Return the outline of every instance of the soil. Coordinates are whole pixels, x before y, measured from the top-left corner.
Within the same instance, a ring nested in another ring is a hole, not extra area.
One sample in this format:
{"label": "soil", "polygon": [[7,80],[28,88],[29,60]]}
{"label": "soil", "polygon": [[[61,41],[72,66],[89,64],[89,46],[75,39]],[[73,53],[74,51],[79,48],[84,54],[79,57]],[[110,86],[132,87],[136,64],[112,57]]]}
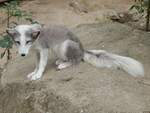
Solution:
{"label": "soil", "polygon": [[133,1],[129,0],[104,0],[106,1],[99,0],[95,0],[91,3],[90,0],[78,0],[74,1],[68,0],[35,0],[31,1],[24,1],[21,5],[22,8],[33,12],[33,17],[40,22],[46,25],[51,24],[61,24],[65,25],[73,31],[80,39],[85,49],[103,49],[113,53],[131,57],[136,59],[143,63],[145,70],[145,76],[141,78],[134,78],[121,70],[107,69],[98,69],[86,63],[81,63],[78,65],[59,71],[57,71],[54,64],[55,56],[50,52],[49,64],[42,78],[36,81],[31,81],[25,76],[29,73],[32,72],[34,68],[35,54],[32,50],[28,56],[23,59],[14,52],[13,58],[2,72],[0,90],[0,113],[148,113],[150,110],[150,69],[149,71],[150,63],[150,34],[133,28],[126,25],[113,22],[107,19],[107,14],[112,13],[115,11],[124,11],[128,9]]}

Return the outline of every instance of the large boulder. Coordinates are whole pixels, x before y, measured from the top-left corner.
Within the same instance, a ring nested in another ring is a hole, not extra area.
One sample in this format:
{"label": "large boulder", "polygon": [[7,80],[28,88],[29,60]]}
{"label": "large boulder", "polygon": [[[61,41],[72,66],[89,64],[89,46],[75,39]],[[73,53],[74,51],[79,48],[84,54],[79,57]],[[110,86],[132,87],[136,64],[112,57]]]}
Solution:
{"label": "large boulder", "polygon": [[139,113],[147,111],[150,111],[150,69],[149,71],[150,63],[150,35],[147,33],[133,29],[125,25],[117,23],[106,23],[104,24],[90,24],[80,25],[73,29],[73,31],[79,38],[83,44],[86,49],[104,49],[110,52],[135,58],[144,64],[146,75],[142,78],[135,78],[120,70],[108,69],[99,69],[85,63],[80,63],[80,64],[63,70],[57,71],[54,64],[54,56],[50,55],[49,63],[45,72],[43,76],[40,80],[35,81],[31,81],[27,79],[26,75],[32,71],[33,71],[35,58],[34,52],[26,58],[22,58],[18,57],[14,60],[9,63],[7,67],[4,71],[2,76],[1,81],[3,87],[0,93],[0,112],[10,113],[77,113]]}

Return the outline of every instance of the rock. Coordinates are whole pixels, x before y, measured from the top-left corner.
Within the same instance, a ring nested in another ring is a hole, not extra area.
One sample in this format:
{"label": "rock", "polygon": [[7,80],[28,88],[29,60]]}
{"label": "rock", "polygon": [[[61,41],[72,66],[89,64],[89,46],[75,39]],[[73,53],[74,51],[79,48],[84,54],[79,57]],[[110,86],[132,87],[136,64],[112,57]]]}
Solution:
{"label": "rock", "polygon": [[150,34],[137,30],[135,30],[130,27],[129,26],[117,23],[108,23],[106,24],[103,23],[99,24],[90,24],[80,25],[73,29],[73,32],[77,34],[86,49],[104,49],[108,51],[122,55],[129,56],[134,58],[140,61],[144,64],[146,74],[144,78],[135,78],[120,70],[108,69],[98,69],[88,64],[84,63],[79,63],[81,64],[60,71],[56,71],[55,66],[51,64],[54,62],[54,56],[51,56],[50,61],[47,67],[46,71],[41,80],[35,81],[29,81],[26,76],[29,72],[33,71],[34,65],[34,53],[26,58],[17,58],[10,63],[8,65],[5,72],[4,71],[1,80],[3,87],[0,93],[0,112],[11,113],[52,113],[117,113],[123,112],[126,113],[139,113],[150,110],[150,89],[149,85],[141,83],[146,79],[150,79],[150,69],[149,71],[150,63],[150,52],[149,54],[150,46]]}
{"label": "rock", "polygon": [[137,21],[137,19],[132,17],[134,17],[134,15],[129,13],[130,12],[122,12],[116,13],[118,12],[115,13],[110,15],[109,18],[114,21],[122,23],[128,22],[132,22]]}
{"label": "rock", "polygon": [[70,2],[69,5],[70,6],[71,6],[76,13],[83,13],[81,12],[85,13],[88,13],[88,11],[85,5],[82,4],[75,0],[74,0]]}

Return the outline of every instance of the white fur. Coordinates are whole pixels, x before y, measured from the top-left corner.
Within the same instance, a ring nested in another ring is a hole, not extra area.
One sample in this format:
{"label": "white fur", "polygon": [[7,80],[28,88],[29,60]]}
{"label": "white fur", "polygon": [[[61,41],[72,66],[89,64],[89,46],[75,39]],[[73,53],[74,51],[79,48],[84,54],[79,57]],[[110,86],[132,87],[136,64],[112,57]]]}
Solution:
{"label": "white fur", "polygon": [[99,58],[96,57],[96,55],[88,54],[90,53],[85,52],[84,56],[84,60],[89,63],[97,67],[103,67],[112,68],[110,67],[120,68],[127,72],[131,75],[135,77],[140,76],[144,76],[144,71],[143,67],[141,63],[131,58],[117,55],[115,54],[109,53],[103,50],[88,50],[91,52],[95,54],[100,54]]}
{"label": "white fur", "polygon": [[20,25],[15,28],[16,31],[19,32],[20,36],[19,39],[14,39],[20,42],[20,45],[18,45],[18,50],[19,54],[23,54],[27,55],[31,46],[30,44],[26,44],[26,41],[29,40],[29,39],[30,38],[25,36],[26,31],[30,30],[29,29],[33,30],[33,32],[35,32],[40,31],[41,27],[39,24],[35,24],[31,25]]}
{"label": "white fur", "polygon": [[30,46],[31,45],[27,45],[25,44],[26,42],[25,31],[26,31],[31,27],[26,25],[20,25],[22,26],[18,26],[14,29],[16,29],[16,31],[20,33],[20,35],[19,39],[20,45],[16,46],[18,47],[18,50],[19,54],[26,54],[24,55],[28,54],[28,53]]}
{"label": "white fur", "polygon": [[40,51],[40,59],[38,69],[35,69],[35,71],[28,75],[28,78],[31,78],[31,80],[36,80],[41,78],[47,64],[48,58],[48,49],[43,49],[41,50]]}

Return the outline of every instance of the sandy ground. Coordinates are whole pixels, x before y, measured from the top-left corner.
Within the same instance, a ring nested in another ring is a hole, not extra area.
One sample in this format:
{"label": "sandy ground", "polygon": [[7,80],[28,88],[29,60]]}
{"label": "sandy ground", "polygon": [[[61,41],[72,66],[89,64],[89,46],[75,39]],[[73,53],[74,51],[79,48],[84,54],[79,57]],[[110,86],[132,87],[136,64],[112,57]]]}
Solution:
{"label": "sandy ground", "polygon": [[77,35],[86,49],[104,49],[111,52],[132,57],[142,62],[145,68],[145,77],[141,78],[135,78],[120,70],[108,69],[97,69],[85,63],[80,63],[79,65],[57,72],[54,63],[54,57],[51,53],[48,65],[46,71],[41,80],[35,81],[29,81],[26,76],[29,72],[33,71],[35,58],[34,55],[34,51],[25,58],[17,56],[7,66],[4,70],[1,79],[2,86],[0,92],[0,113],[71,113],[148,113],[150,110],[150,69],[149,71],[150,63],[150,38],[150,34],[132,28],[126,25],[111,22],[107,20],[106,15],[115,11],[123,11],[129,8],[131,1],[117,0],[116,1],[108,0],[104,1],[100,0],[96,0],[89,3],[89,0],[85,1],[85,0],[78,1],[80,4],[75,5],[76,9],[69,6],[71,0],[42,0],[44,1],[37,0],[35,1],[30,1],[21,3],[23,8],[33,12],[33,17],[45,25],[50,24],[64,24],[73,30]]}
{"label": "sandy ground", "polygon": [[56,1],[50,0],[43,0],[45,1],[35,0],[37,1],[32,1],[27,3],[23,3],[23,8],[32,12],[33,12],[34,18],[44,24],[61,24],[69,26],[74,26],[85,23],[92,23],[96,21],[96,19],[98,19],[104,21],[105,21],[104,19],[107,13],[111,13],[114,11],[121,11],[126,10],[129,8],[129,4],[133,3],[129,0],[128,1],[118,0],[114,1],[110,0],[104,0],[106,1],[100,0],[93,0],[92,2],[89,0],[54,0]]}

